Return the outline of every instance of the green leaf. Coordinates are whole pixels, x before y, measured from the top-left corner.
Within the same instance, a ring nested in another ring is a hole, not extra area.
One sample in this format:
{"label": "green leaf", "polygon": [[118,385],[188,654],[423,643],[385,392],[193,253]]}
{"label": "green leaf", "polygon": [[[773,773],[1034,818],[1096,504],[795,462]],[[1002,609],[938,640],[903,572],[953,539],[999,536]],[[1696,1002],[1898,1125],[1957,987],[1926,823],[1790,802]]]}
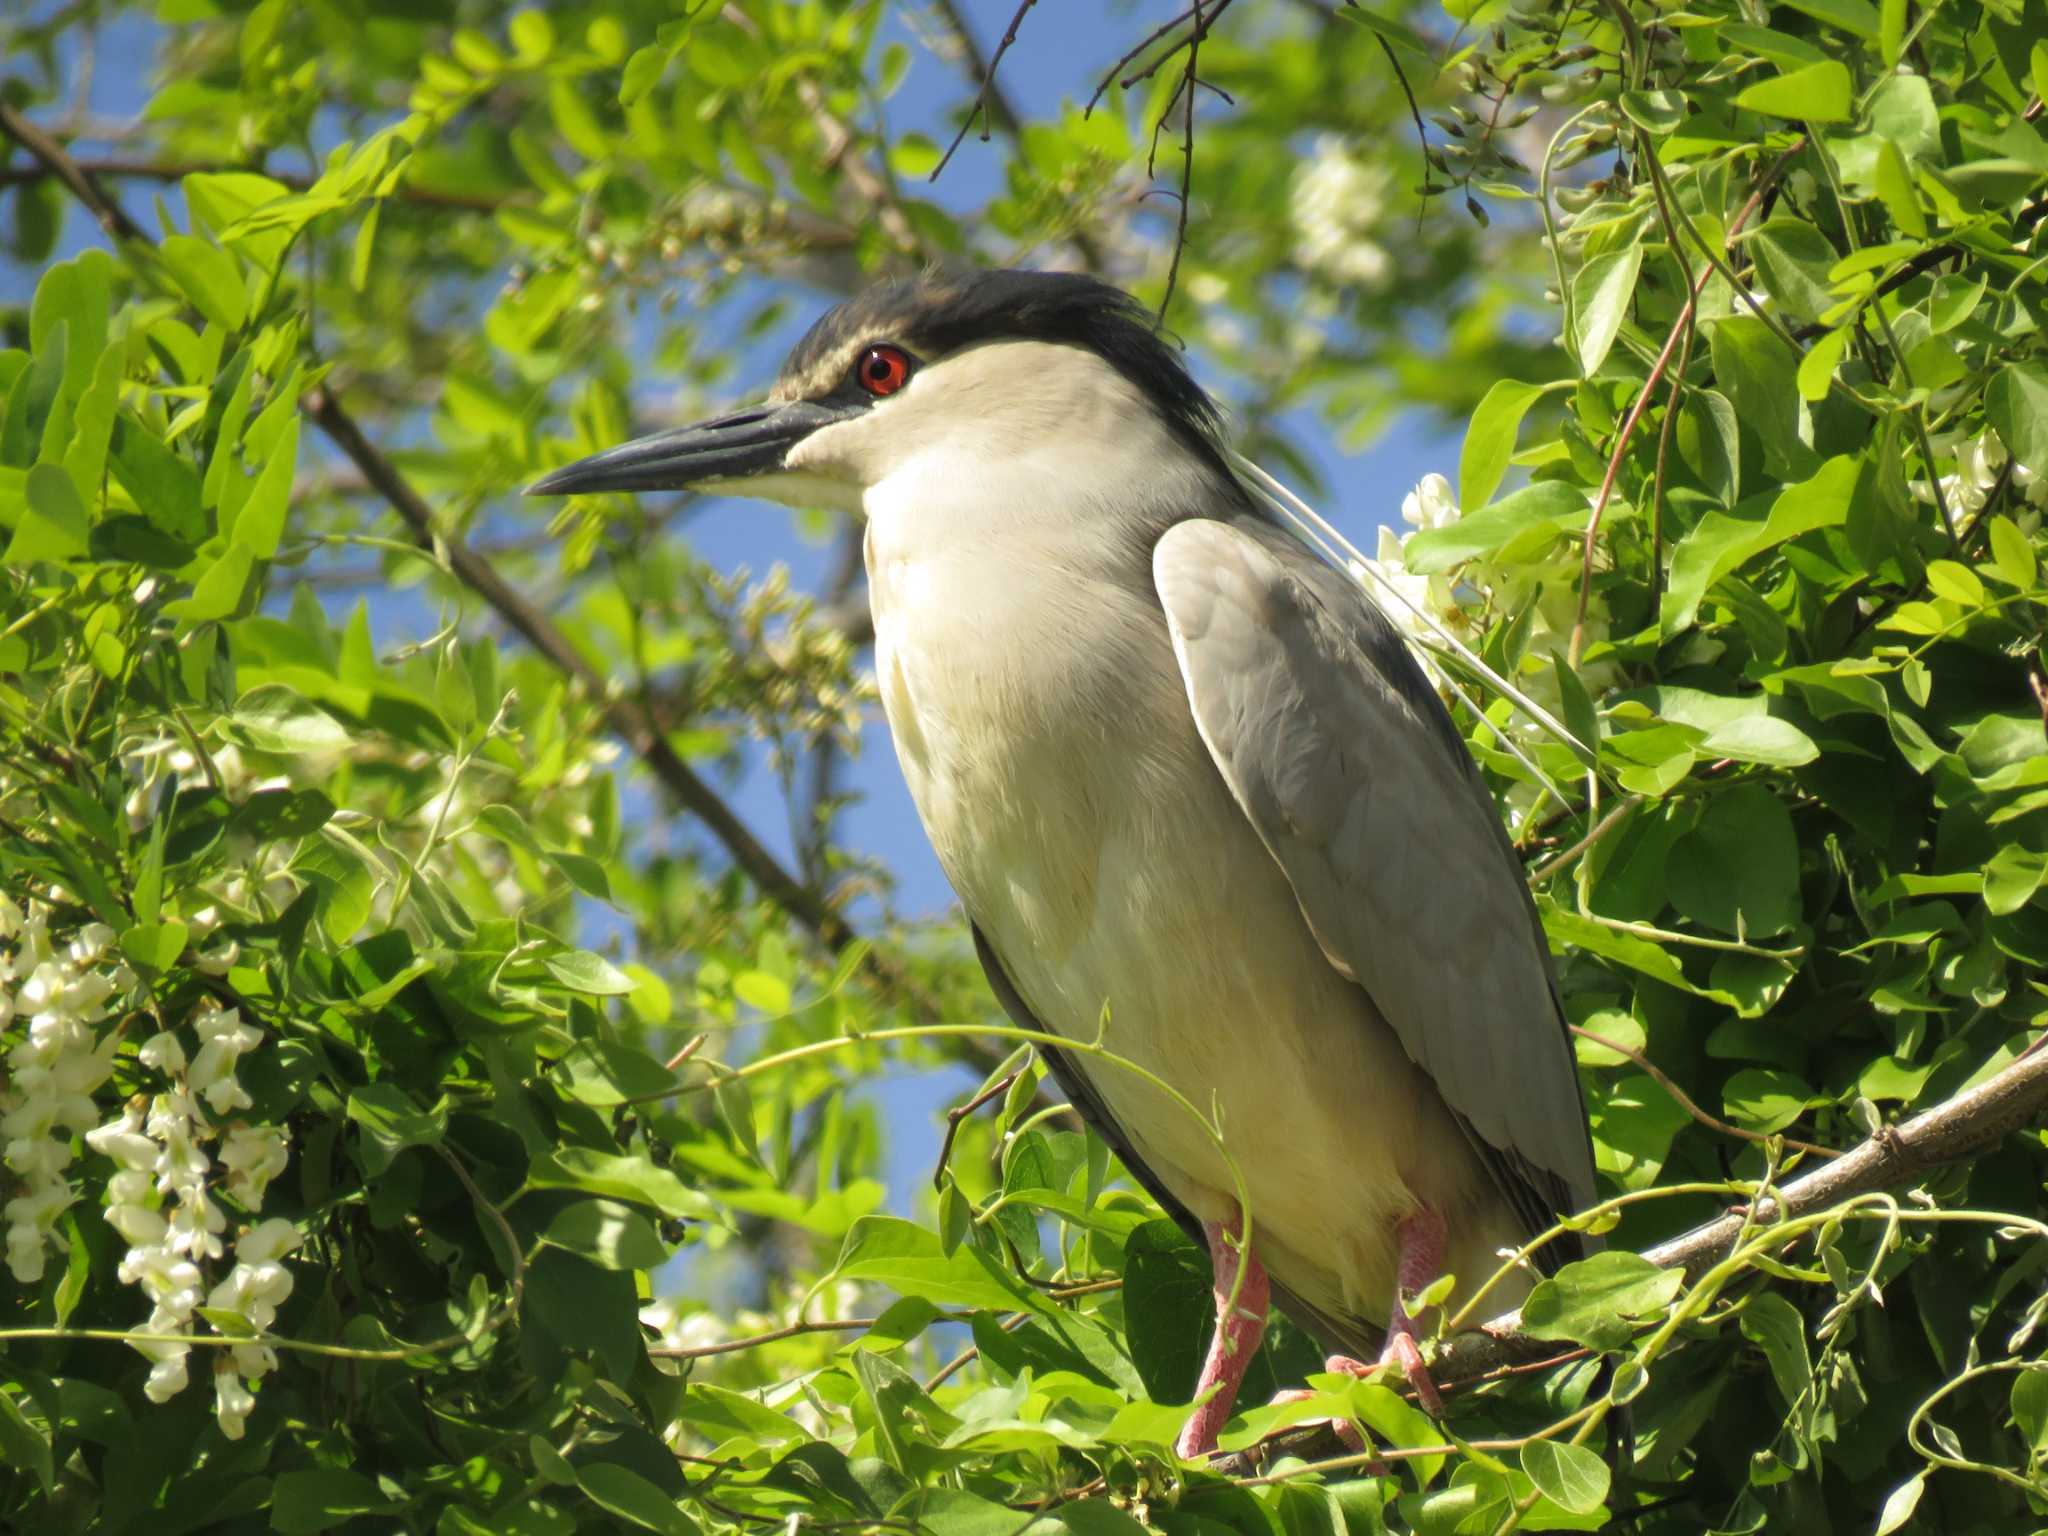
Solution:
{"label": "green leaf", "polygon": [[536,1160],[528,1171],[528,1182],[539,1187],[571,1188],[650,1206],[668,1217],[710,1219],[718,1217],[718,1209],[707,1196],[684,1185],[674,1173],[639,1155],[614,1155],[583,1147],[563,1146],[547,1158]]}
{"label": "green leaf", "polygon": [[1876,40],[1879,32],[1879,14],[1866,0],[1782,0],[1790,7],[1866,41]]}
{"label": "green leaf", "polygon": [[2009,518],[1999,515],[1990,520],[1989,537],[1994,567],[2000,579],[2021,590],[2031,590],[2038,572],[2032,544]]}
{"label": "green leaf", "polygon": [[1605,253],[1588,260],[1574,276],[1572,314],[1573,342],[1582,375],[1589,378],[1598,372],[1635,296],[1642,260],[1641,246],[1632,245],[1622,250]]}
{"label": "green leaf", "polygon": [[1893,1488],[1885,1499],[1873,1536],[1894,1536],[1898,1532],[1908,1528],[1924,1491],[1928,1469],[1924,1467],[1909,1479]]}
{"label": "green leaf", "polygon": [[1820,462],[1813,449],[1812,415],[1797,389],[1798,355],[1760,319],[1746,312],[1723,317],[1707,328],[1714,373],[1741,423],[1755,432],[1765,451],[1766,467],[1787,479],[1812,476]]}
{"label": "green leaf", "polygon": [[164,445],[154,434],[125,413],[116,417],[108,465],[150,525],[172,538],[191,546],[203,541],[209,532],[204,514],[199,475],[190,462]]}
{"label": "green leaf", "polygon": [[708,1383],[692,1383],[676,1413],[679,1421],[708,1432],[707,1436],[716,1444],[739,1435],[763,1444],[772,1445],[806,1438],[803,1429],[791,1418],[742,1393]]}
{"label": "green leaf", "polygon": [[249,549],[256,558],[268,560],[276,554],[286,519],[295,472],[299,437],[299,420],[294,416],[287,427],[281,441],[268,458],[232,524],[233,541]]}
{"label": "green leaf", "polygon": [[26,470],[35,460],[47,425],[59,399],[66,375],[69,344],[69,322],[60,322],[36,349],[31,363],[14,380],[8,398],[4,421],[0,426],[0,464]]}
{"label": "green leaf", "polygon": [[1487,508],[1468,513],[1446,527],[1418,532],[1410,537],[1403,549],[1403,565],[1417,574],[1437,574],[1470,559],[1494,555],[1510,541],[1550,524],[1560,535],[1583,526],[1590,507],[1583,489],[1558,481],[1542,481],[1514,492]]}
{"label": "green leaf", "polygon": [[571,1203],[556,1214],[542,1234],[543,1241],[576,1254],[604,1268],[616,1270],[651,1270],[666,1262],[670,1252],[646,1217],[633,1207],[605,1198],[592,1198]]}
{"label": "green leaf", "polygon": [[1529,407],[1546,392],[1542,386],[1499,379],[1488,390],[1475,409],[1466,432],[1459,463],[1459,505],[1472,512],[1484,508],[1498,488],[1512,457],[1519,427]]}
{"label": "green leaf", "polygon": [[1735,107],[1781,118],[1816,123],[1847,122],[1852,115],[1853,81],[1847,68],[1837,60],[1829,59],[1748,86],[1735,97]]}
{"label": "green leaf", "polygon": [[1732,1076],[1723,1088],[1723,1104],[1729,1120],[1746,1128],[1765,1133],[1781,1130],[1795,1121],[1808,1108],[1813,1093],[1806,1083],[1792,1074],[1775,1069],[1745,1068]]}
{"label": "green leaf", "polygon": [[1877,145],[1874,177],[1877,193],[1899,231],[1916,239],[1925,239],[1929,232],[1926,216],[1904,157],[1895,143],[1886,138]]}
{"label": "green leaf", "polygon": [[1683,93],[1673,90],[1632,90],[1623,92],[1618,99],[1621,110],[1633,122],[1650,132],[1661,136],[1672,132],[1684,123],[1688,113],[1688,105]]}
{"label": "green leaf", "polygon": [[2048,473],[2048,369],[2038,364],[2007,364],[1992,379],[1985,393],[1985,417],[2013,458],[2037,474]]}
{"label": "green leaf", "polygon": [[791,989],[788,983],[778,976],[762,970],[743,970],[732,979],[733,994],[743,1003],[770,1018],[779,1018],[789,1013],[792,1001]]}
{"label": "green leaf", "polygon": [[244,694],[226,721],[230,738],[245,746],[282,755],[316,754],[344,749],[353,739],[342,724],[283,684],[271,684],[255,688]]}
{"label": "green leaf", "polygon": [[1736,784],[1712,798],[1698,823],[1674,844],[1667,859],[1667,878],[1672,904],[1690,919],[1723,932],[1755,938],[1783,933],[1797,924],[1801,913],[1797,838],[1789,812],[1775,794],[1761,784]]}
{"label": "green leaf", "polygon": [[1704,758],[1722,758],[1781,767],[1797,767],[1813,761],[1821,754],[1817,745],[1804,732],[1786,720],[1761,714],[1740,717],[1713,727],[1697,745],[1697,754]]}
{"label": "green leaf", "polygon": [[2017,1375],[2010,1390],[2010,1407],[2014,1421],[2036,1456],[2048,1451],[2048,1369],[2036,1364]]}
{"label": "green leaf", "polygon": [[371,272],[371,266],[382,207],[381,201],[372,203],[359,224],[353,247],[349,275],[349,285],[354,292],[361,293],[367,289]]}
{"label": "green leaf", "polygon": [[1966,608],[1980,608],[1985,602],[1985,590],[1979,577],[1968,568],[1953,560],[1939,559],[1927,563],[1925,578],[1929,587],[1936,596],[1956,603]]}
{"label": "green leaf", "polygon": [[937,144],[925,134],[907,132],[899,135],[889,149],[889,163],[898,176],[908,179],[928,177],[941,163],[942,152]]}
{"label": "green leaf", "polygon": [[1835,372],[1845,352],[1849,337],[1846,329],[1838,328],[1827,332],[1817,338],[1799,364],[1796,374],[1796,385],[1801,398],[1809,402],[1819,402],[1829,394]]}
{"label": "green leaf", "polygon": [[31,1470],[47,1496],[54,1485],[55,1473],[52,1446],[49,1436],[29,1422],[11,1393],[0,1389],[0,1452],[8,1466]]}
{"label": "green leaf", "polygon": [[1430,42],[1402,21],[1380,15],[1355,1],[1333,13],[1343,19],[1363,27],[1395,46],[1408,52],[1417,61],[1434,68],[1435,52]]}
{"label": "green leaf", "polygon": [[683,1081],[648,1052],[623,1042],[592,1037],[579,1040],[559,1060],[558,1069],[567,1080],[567,1093],[578,1102],[606,1109],[635,1100],[646,1100],[677,1092]]}
{"label": "green leaf", "polygon": [[223,619],[242,614],[253,606],[255,582],[255,556],[249,548],[240,544],[230,544],[208,566],[195,583],[191,596],[164,605],[169,616],[194,622]]}
{"label": "green leaf", "polygon": [[438,1146],[446,1132],[447,1108],[440,1102],[430,1111],[420,1109],[406,1090],[394,1084],[378,1081],[350,1091],[346,1114],[363,1129],[362,1158],[365,1172],[374,1177],[386,1171],[398,1153],[412,1146]]}
{"label": "green leaf", "polygon": [[578,1467],[576,1476],[581,1489],[598,1507],[636,1526],[670,1536],[697,1536],[698,1526],[678,1508],[675,1500],[641,1475],[618,1463],[600,1462]]}
{"label": "green leaf", "polygon": [[1557,1274],[1537,1282],[1523,1308],[1524,1331],[1539,1339],[1568,1340],[1604,1353],[1621,1349],[1639,1328],[1661,1316],[1685,1285],[1683,1272],[1659,1268],[1637,1254],[1608,1250],[1562,1267]]}
{"label": "green leaf", "polygon": [[1532,1482],[1551,1501],[1572,1513],[1587,1514],[1601,1508],[1608,1494],[1610,1481],[1609,1468],[1599,1456],[1582,1446],[1554,1439],[1530,1441],[1520,1452],[1521,1466]]}
{"label": "green leaf", "polygon": [[1690,391],[1681,411],[1676,437],[1681,457],[1695,472],[1710,495],[1724,507],[1732,507],[1738,502],[1741,476],[1740,428],[1734,408],[1726,396],[1715,389]]}
{"label": "green leaf", "polygon": [[187,924],[175,920],[159,923],[142,923],[122,934],[120,941],[123,952],[136,964],[154,972],[166,972],[172,968],[182,953],[188,936]]}
{"label": "green leaf", "polygon": [[297,1536],[324,1531],[357,1517],[391,1514],[406,1507],[408,1500],[387,1496],[373,1480],[346,1468],[330,1467],[285,1472],[277,1478],[272,1491],[271,1528],[285,1536]]}
{"label": "green leaf", "polygon": [[90,519],[71,478],[59,465],[47,462],[35,465],[27,473],[25,510],[7,546],[0,564],[19,567],[37,562],[67,560],[87,554],[91,528]]}
{"label": "green leaf", "polygon": [[1755,259],[1763,286],[1782,308],[1803,319],[1819,321],[1837,301],[1830,288],[1829,275],[1838,255],[1833,247],[1817,229],[1802,220],[1775,216],[1746,239],[1745,247]]}
{"label": "green leaf", "polygon": [[1694,623],[1700,602],[1716,582],[1756,556],[1802,534],[1843,523],[1863,478],[1863,461],[1843,455],[1827,461],[1811,478],[1788,487],[1773,501],[1768,516],[1761,520],[1710,510],[1681,541],[1672,558],[1670,579],[1660,616],[1661,632],[1669,638]]}
{"label": "green leaf", "polygon": [[544,956],[543,963],[548,972],[564,987],[572,991],[599,996],[623,995],[634,991],[634,980],[602,957],[587,950],[572,950]]}
{"label": "green leaf", "polygon": [[939,1305],[1012,1310],[1031,1305],[1008,1276],[976,1247],[963,1246],[949,1255],[943,1251],[937,1234],[894,1216],[868,1215],[856,1222],[848,1234],[834,1273],[842,1278],[885,1284],[904,1296],[918,1296]]}
{"label": "green leaf", "polygon": [[2016,843],[2006,843],[1999,847],[1983,869],[1983,897],[1986,908],[1995,916],[2008,916],[2028,905],[2048,874],[2048,857],[2030,850]]}
{"label": "green leaf", "polygon": [[756,1117],[751,1094],[745,1079],[733,1074],[723,1073],[714,1080],[713,1094],[720,1117],[737,1146],[750,1157],[758,1160],[760,1156],[757,1140]]}
{"label": "green leaf", "polygon": [[230,332],[240,329],[247,314],[247,297],[243,278],[235,258],[228,251],[190,235],[176,234],[165,237],[157,251],[171,277],[201,315]]}
{"label": "green leaf", "polygon": [[1787,1406],[1797,1411],[1808,1402],[1812,1389],[1812,1373],[1804,1319],[1791,1302],[1774,1292],[1763,1292],[1752,1298],[1742,1311],[1740,1322],[1742,1334],[1764,1350],[1776,1387]]}

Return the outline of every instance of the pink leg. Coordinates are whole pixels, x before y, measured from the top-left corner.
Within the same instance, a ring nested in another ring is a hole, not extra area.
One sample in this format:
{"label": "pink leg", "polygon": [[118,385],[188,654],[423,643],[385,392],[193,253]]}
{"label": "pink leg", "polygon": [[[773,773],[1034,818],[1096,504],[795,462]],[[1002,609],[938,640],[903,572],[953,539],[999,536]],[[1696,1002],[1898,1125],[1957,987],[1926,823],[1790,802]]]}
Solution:
{"label": "pink leg", "polygon": [[1443,1412],[1442,1400],[1424,1364],[1418,1342],[1420,1330],[1416,1320],[1406,1310],[1403,1295],[1421,1291],[1441,1274],[1446,1236],[1446,1225],[1439,1214],[1424,1207],[1400,1223],[1396,1233],[1399,1246],[1396,1292],[1391,1304],[1389,1324],[1380,1363],[1398,1365],[1426,1410],[1439,1417]]}
{"label": "pink leg", "polygon": [[[1243,1377],[1263,1338],[1270,1295],[1267,1273],[1254,1255],[1241,1251],[1242,1222],[1235,1216],[1224,1222],[1205,1224],[1212,1263],[1218,1324],[1197,1386],[1197,1397],[1215,1387],[1184,1428],[1176,1448],[1182,1459],[1201,1459],[1214,1450],[1219,1433],[1230,1417]],[[1244,1275],[1234,1312],[1228,1304],[1241,1267]]]}

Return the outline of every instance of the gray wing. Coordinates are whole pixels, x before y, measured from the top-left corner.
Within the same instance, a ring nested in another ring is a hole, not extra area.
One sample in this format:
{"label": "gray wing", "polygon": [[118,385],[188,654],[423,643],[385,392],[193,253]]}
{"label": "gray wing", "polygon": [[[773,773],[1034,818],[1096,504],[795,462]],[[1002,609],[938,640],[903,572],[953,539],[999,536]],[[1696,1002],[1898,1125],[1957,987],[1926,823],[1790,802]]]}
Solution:
{"label": "gray wing", "polygon": [[1360,986],[1459,1119],[1501,1190],[1533,1232],[1594,1200],[1593,1171],[1581,1090],[1539,920],[1493,801],[1445,710],[1395,629],[1352,581],[1278,528],[1245,519],[1176,524],[1157,545],[1152,566],[1199,732],[1231,792],[1286,875],[1329,963]]}

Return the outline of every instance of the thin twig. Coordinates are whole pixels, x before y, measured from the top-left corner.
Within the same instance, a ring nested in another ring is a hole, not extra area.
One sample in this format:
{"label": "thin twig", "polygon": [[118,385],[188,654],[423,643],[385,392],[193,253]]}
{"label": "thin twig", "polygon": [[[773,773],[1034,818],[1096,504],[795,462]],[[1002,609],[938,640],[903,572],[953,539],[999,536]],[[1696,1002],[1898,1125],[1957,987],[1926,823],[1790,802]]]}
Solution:
{"label": "thin twig", "polygon": [[[1683,334],[1687,334],[1698,298],[1715,267],[1703,267],[1670,331],[1650,373],[1622,423],[1582,540],[1582,567],[1576,613],[1568,649],[1568,664],[1576,670],[1581,659],[1598,531],[1631,438]],[[1807,140],[1803,134],[1782,154],[1761,179],[1729,227],[1726,239],[1733,241],[1794,156],[1805,147]]]}
{"label": "thin twig", "polygon": [[1678,1105],[1699,1123],[1721,1134],[1758,1144],[1777,1141],[1786,1147],[1828,1159],[1842,1157],[1841,1150],[1793,1138],[1748,1130],[1720,1119],[1703,1110],[1681,1087],[1642,1053],[1610,1038],[1576,1025],[1568,1025],[1571,1033],[1628,1059],[1660,1085]]}
{"label": "thin twig", "polygon": [[117,202],[102,192],[93,179],[68,154],[64,147],[15,109],[0,100],[0,129],[20,144],[50,174],[56,176],[95,217],[109,236],[118,242],[133,241],[152,245],[148,235]]}
{"label": "thin twig", "polygon": [[[174,161],[110,156],[102,157],[74,157],[73,162],[85,176],[171,183],[196,174],[245,173],[260,175],[293,191],[307,191],[320,178],[301,171],[209,161]],[[386,195],[387,200],[434,208],[490,213],[507,205],[504,197],[403,184]],[[30,167],[0,167],[0,188],[37,181],[56,174],[47,164]]]}
{"label": "thin twig", "polygon": [[952,1150],[960,1125],[977,1110],[992,1100],[1006,1093],[1022,1073],[1021,1067],[985,1087],[966,1103],[948,1111],[946,1117],[947,1124],[939,1150],[933,1176],[934,1188],[942,1190]]}
{"label": "thin twig", "polygon": [[1016,41],[1020,25],[1037,0],[1021,0],[992,57],[982,65],[971,31],[951,0],[940,0],[939,9],[950,29],[977,69],[979,80],[976,98],[964,115],[960,127],[927,180],[935,182],[958,149],[979,113],[983,124],[980,139],[985,143],[990,139],[993,120],[1000,119],[1008,131],[1014,132],[1021,119],[996,86],[996,71],[1006,53]]}
{"label": "thin twig", "polygon": [[799,1321],[780,1329],[700,1346],[650,1346],[646,1352],[652,1359],[695,1359],[736,1352],[795,1337],[822,1332],[841,1331],[865,1331],[874,1327],[880,1318],[859,1318],[835,1321]]}
{"label": "thin twig", "polygon": [[[1185,95],[1183,149],[1183,167],[1176,229],[1171,260],[1159,308],[1159,319],[1164,322],[1176,287],[1178,271],[1186,243],[1190,211],[1197,91],[1199,45],[1206,30],[1200,0],[1194,0],[1193,12],[1195,19],[1187,50],[1187,61],[1181,89],[1176,95]],[[1219,0],[1218,13],[1229,4],[1229,0]]]}
{"label": "thin twig", "polygon": [[1617,803],[1578,841],[1537,868],[1526,877],[1528,885],[1534,888],[1599,842],[1621,819],[1643,802],[1644,796],[1632,795]]}

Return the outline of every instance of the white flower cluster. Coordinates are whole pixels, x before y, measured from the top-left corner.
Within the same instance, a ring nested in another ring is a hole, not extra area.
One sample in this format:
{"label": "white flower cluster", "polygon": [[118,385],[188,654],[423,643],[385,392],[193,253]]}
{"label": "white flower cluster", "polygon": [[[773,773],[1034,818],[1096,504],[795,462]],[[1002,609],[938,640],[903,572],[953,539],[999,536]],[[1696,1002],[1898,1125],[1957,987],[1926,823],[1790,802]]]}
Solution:
{"label": "white flower cluster", "polygon": [[[1931,445],[1938,451],[1953,451],[1957,468],[1939,479],[1942,499],[1951,510],[1970,515],[1980,511],[2010,464],[2011,482],[2031,510],[2026,519],[2038,526],[2039,510],[2048,505],[2048,466],[2030,466],[2012,458],[1994,428],[1987,427],[1975,437],[1938,439]],[[1910,488],[1917,501],[1931,505],[1936,499],[1934,487],[1927,481],[1914,481]],[[2031,533],[2032,526],[2022,530]]]}
{"label": "white flower cluster", "polygon": [[0,1029],[22,1036],[6,1050],[7,1077],[0,1085],[0,1158],[20,1182],[19,1191],[5,1202],[7,1261],[14,1278],[27,1286],[43,1279],[49,1249],[60,1244],[56,1225],[77,1198],[68,1176],[76,1134],[89,1129],[99,1118],[91,1095],[113,1072],[114,1035],[99,1040],[96,1029],[111,1003],[133,990],[137,979],[124,963],[107,957],[115,935],[105,924],[87,924],[62,948],[49,938],[47,907],[31,900],[26,910],[0,892],[0,944],[12,943],[12,951],[0,952]]}
{"label": "white flower cluster", "polygon": [[1393,265],[1387,250],[1370,237],[1380,221],[1393,175],[1385,166],[1367,164],[1353,157],[1344,139],[1331,134],[1319,137],[1309,158],[1295,172],[1290,199],[1290,216],[1295,236],[1295,261],[1305,271],[1342,285],[1375,287],[1387,281]]}
{"label": "white flower cluster", "polygon": [[[176,1339],[193,1331],[198,1310],[233,1316],[228,1331],[258,1335],[268,1330],[292,1289],[292,1277],[280,1260],[300,1242],[292,1223],[277,1217],[261,1221],[234,1240],[232,1271],[208,1292],[203,1265],[226,1258],[227,1218],[213,1197],[217,1165],[230,1192],[252,1213],[260,1209],[268,1185],[288,1164],[288,1138],[282,1127],[231,1122],[221,1131],[215,1121],[252,1104],[235,1072],[240,1058],[260,1044],[264,1035],[232,1009],[202,1011],[192,1022],[200,1049],[190,1057],[176,1034],[162,1030],[143,1044],[137,1058],[170,1080],[166,1091],[131,1100],[120,1117],[87,1133],[87,1143],[118,1166],[105,1191],[105,1218],[130,1246],[118,1272],[122,1282],[138,1286],[153,1308],[138,1332],[162,1336],[164,1341],[135,1345],[153,1364],[144,1390],[151,1401],[164,1402],[187,1386],[189,1345]],[[256,1400],[247,1385],[277,1367],[275,1352],[253,1338],[222,1351],[215,1361],[216,1417],[225,1436],[239,1439]],[[219,1141],[217,1160],[205,1144]]]}

